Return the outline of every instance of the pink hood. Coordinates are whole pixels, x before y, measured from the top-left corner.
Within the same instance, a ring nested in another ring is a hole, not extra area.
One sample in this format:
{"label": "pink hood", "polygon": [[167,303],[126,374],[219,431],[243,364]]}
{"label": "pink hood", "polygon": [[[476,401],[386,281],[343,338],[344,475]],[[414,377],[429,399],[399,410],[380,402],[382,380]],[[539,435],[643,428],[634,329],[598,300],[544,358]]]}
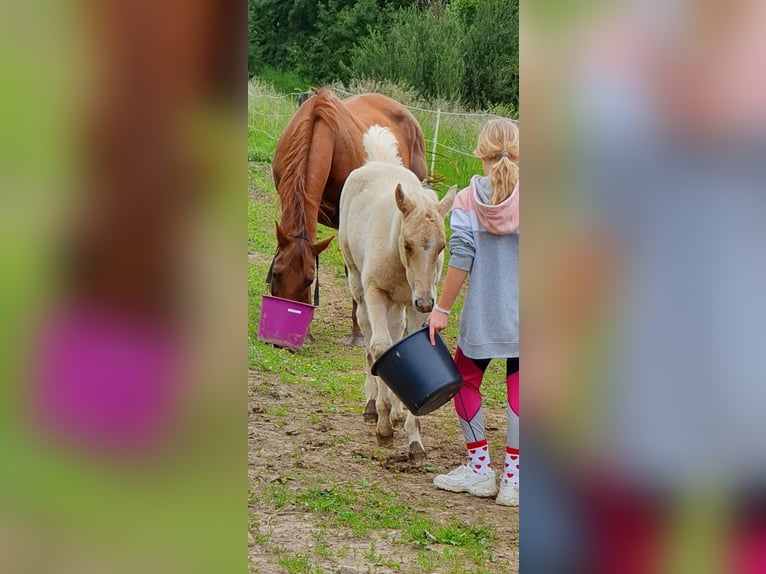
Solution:
{"label": "pink hood", "polygon": [[474,176],[471,180],[470,185],[458,193],[454,203],[453,208],[467,212],[474,211],[480,223],[491,233],[498,235],[506,235],[518,231],[519,225],[519,184],[518,181],[511,195],[504,201],[497,205],[490,205],[482,202],[477,187],[479,176]]}

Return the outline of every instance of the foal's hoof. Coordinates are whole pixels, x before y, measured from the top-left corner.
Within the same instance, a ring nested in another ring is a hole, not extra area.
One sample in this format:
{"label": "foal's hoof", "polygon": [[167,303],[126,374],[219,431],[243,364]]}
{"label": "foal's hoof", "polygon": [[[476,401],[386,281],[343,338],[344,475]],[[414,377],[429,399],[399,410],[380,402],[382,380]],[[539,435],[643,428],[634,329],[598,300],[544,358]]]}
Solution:
{"label": "foal's hoof", "polygon": [[418,442],[412,442],[409,446],[409,457],[412,463],[419,466],[424,464],[426,461],[426,454],[422,445]]}
{"label": "foal's hoof", "polygon": [[377,442],[378,446],[383,447],[393,447],[393,435],[387,436],[376,435]]}
{"label": "foal's hoof", "polygon": [[357,346],[364,347],[365,343],[363,334],[360,332],[352,332],[347,338],[343,344],[346,346]]}
{"label": "foal's hoof", "polygon": [[367,403],[363,415],[365,423],[373,424],[377,423],[378,417],[376,406],[376,401],[371,399]]}
{"label": "foal's hoof", "polygon": [[403,428],[407,417],[407,413],[402,410],[395,412],[392,410],[390,417],[391,423],[394,428]]}

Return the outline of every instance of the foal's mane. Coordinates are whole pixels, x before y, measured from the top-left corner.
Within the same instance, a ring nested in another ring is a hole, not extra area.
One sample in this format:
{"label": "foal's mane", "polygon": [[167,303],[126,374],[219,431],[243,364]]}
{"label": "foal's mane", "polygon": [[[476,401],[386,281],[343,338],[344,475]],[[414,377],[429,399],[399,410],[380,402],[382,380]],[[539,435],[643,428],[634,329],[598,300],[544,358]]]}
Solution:
{"label": "foal's mane", "polygon": [[307,109],[291,135],[293,142],[284,158],[283,175],[278,191],[282,206],[282,226],[287,233],[308,233],[310,223],[314,222],[319,209],[323,189],[319,189],[315,196],[308,195],[306,188],[308,161],[314,134],[314,124],[320,119],[337,128],[339,124],[338,100],[331,91],[325,88],[319,88],[314,96],[308,99],[301,107]]}

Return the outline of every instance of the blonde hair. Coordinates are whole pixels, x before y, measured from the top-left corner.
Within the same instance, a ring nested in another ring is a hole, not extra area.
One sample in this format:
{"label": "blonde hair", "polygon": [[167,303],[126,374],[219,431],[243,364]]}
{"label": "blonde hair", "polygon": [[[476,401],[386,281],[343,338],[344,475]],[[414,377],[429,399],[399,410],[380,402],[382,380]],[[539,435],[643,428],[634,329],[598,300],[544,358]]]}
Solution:
{"label": "blonde hair", "polygon": [[491,199],[491,204],[496,205],[506,200],[512,193],[519,179],[519,169],[517,164],[519,160],[519,131],[514,122],[506,119],[492,119],[485,124],[479,135],[475,155],[481,159],[492,163],[489,174],[493,188],[493,195]]}

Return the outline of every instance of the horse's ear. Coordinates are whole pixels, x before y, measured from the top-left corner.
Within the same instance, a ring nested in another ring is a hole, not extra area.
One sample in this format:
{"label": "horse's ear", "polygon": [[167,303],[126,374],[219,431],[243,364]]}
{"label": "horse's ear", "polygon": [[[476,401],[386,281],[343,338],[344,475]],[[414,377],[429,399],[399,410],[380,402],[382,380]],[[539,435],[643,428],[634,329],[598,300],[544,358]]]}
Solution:
{"label": "horse's ear", "polygon": [[283,231],[278,222],[275,222],[276,228],[276,236],[279,247],[285,247],[289,242],[287,235]]}
{"label": "horse's ear", "polygon": [[437,209],[441,216],[445,217],[452,207],[454,201],[456,196],[457,190],[457,186],[453,185],[444,197],[439,203]]}
{"label": "horse's ear", "polygon": [[397,207],[401,211],[403,215],[407,215],[414,209],[414,205],[412,201],[405,195],[402,189],[401,184],[397,184],[395,191],[395,195]]}
{"label": "horse's ear", "polygon": [[328,247],[333,240],[334,236],[332,236],[327,239],[317,243],[312,244],[312,249],[313,247],[314,252],[317,256]]}

